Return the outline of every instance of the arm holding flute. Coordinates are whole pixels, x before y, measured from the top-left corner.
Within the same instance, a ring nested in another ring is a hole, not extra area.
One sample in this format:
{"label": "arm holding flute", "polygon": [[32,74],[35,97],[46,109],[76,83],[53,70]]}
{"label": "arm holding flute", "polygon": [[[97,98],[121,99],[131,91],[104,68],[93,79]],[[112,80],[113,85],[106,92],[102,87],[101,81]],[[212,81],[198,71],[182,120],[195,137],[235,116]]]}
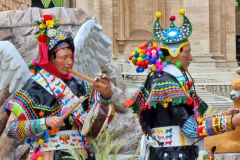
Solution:
{"label": "arm holding flute", "polygon": [[[81,103],[83,107],[83,112],[87,114],[91,108],[96,102],[100,101],[100,110],[98,115],[96,118],[100,125],[101,126],[104,122],[109,112],[109,108],[108,106],[111,101],[112,92],[111,87],[111,81],[107,76],[103,75],[100,76],[95,79],[93,79],[85,75],[79,78],[76,78],[72,76],[68,76],[71,74],[79,77],[79,73],[71,69],[73,64],[73,52],[71,48],[68,44],[63,44],[53,53],[49,56],[51,62],[56,69],[56,73],[47,72],[49,71],[43,68],[35,75],[41,77],[43,83],[49,84],[54,83],[53,79],[57,81],[62,80],[62,84],[54,86],[54,88],[57,88],[60,86],[65,86],[71,90],[72,94],[78,97],[83,96],[88,97],[85,101]],[[69,112],[67,116],[62,111],[60,107],[58,112],[54,113],[43,111],[30,111],[39,116],[32,119],[25,117],[23,118],[24,122],[17,117],[17,119],[13,125],[12,124],[11,135],[23,139],[29,136],[33,136],[51,129],[52,128],[59,128],[65,130],[66,128],[71,129],[72,127],[68,121],[70,116],[80,121],[77,125],[83,126],[84,120],[79,118],[78,105],[75,105],[76,109],[70,114]],[[61,100],[66,96],[64,91],[68,89],[63,88],[62,92],[57,94],[51,91],[53,88],[44,88],[37,79],[32,79],[22,88],[28,93],[26,93],[30,100],[32,99],[37,100],[34,96],[41,97],[39,102],[34,103],[39,103],[44,102],[43,106],[44,105],[51,107],[58,107],[60,103],[63,109],[67,104]],[[23,108],[19,102],[19,104],[15,103],[16,99],[12,99],[7,105],[11,107],[5,109],[10,110],[14,107],[19,108]],[[26,131],[30,128],[28,127],[35,124],[41,125],[36,127],[36,132],[34,129],[30,132]],[[42,78],[42,77],[46,76],[43,74],[46,73],[54,77],[52,79]],[[40,87],[42,91],[38,91],[40,95],[34,95],[36,89]],[[71,99],[72,102],[74,102],[69,108],[78,102]],[[14,132],[18,130],[22,130],[24,131],[16,134]],[[17,92],[17,96],[21,94]],[[19,112],[14,114],[19,115]],[[44,98],[48,101],[45,102]],[[21,114],[22,117],[24,114]]]}
{"label": "arm holding flute", "polygon": [[[110,79],[104,75],[92,79],[86,76],[78,78],[71,76],[76,75],[68,70],[73,68],[74,58],[74,54],[80,65],[83,65],[88,72],[84,73],[92,73],[100,71],[98,70],[92,71],[93,67],[86,67],[85,63],[89,57],[79,55],[79,45],[86,47],[85,43],[89,36],[86,36],[86,30],[92,27],[100,32],[94,22],[89,20],[85,26],[84,33],[75,37],[79,38],[83,38],[78,45],[74,45],[75,41],[69,32],[55,28],[39,28],[40,30],[36,32],[36,36],[39,43],[39,59],[30,65],[31,70],[34,74],[29,78],[23,87],[15,92],[11,98],[6,103],[4,109],[9,116],[13,117],[13,121],[9,123],[7,134],[10,138],[14,138],[19,142],[26,141],[31,145],[39,142],[39,146],[35,149],[33,145],[31,153],[35,156],[34,160],[38,151],[42,151],[46,148],[42,148],[45,143],[51,142],[48,135],[52,135],[56,133],[55,131],[60,131],[59,135],[72,132],[76,133],[76,128],[81,134],[76,135],[90,136],[94,138],[106,128],[111,119],[114,108],[111,100],[113,92],[112,92]],[[56,23],[51,15],[45,15],[42,19],[41,25],[47,21],[43,18],[52,19],[51,22]],[[54,159],[62,158],[62,151],[54,152]],[[111,45],[106,36],[103,36],[104,40]],[[68,149],[68,147],[61,146],[60,149]],[[108,51],[105,43],[104,52]],[[43,159],[53,159],[53,157],[49,158],[45,158],[43,153]],[[83,156],[83,160],[89,158],[88,156]],[[46,29],[44,35],[42,33],[42,29]],[[59,150],[58,146],[53,150]],[[86,153],[90,153],[86,147]],[[92,43],[88,47],[92,48]],[[78,147],[82,145],[75,144]],[[55,27],[59,26],[54,24]],[[94,50],[93,52],[99,53]],[[91,63],[95,65],[97,63]]]}
{"label": "arm holding flute", "polygon": [[[111,86],[111,82],[110,78],[103,74],[98,77],[94,79],[83,74],[74,70],[70,69],[67,71],[72,74],[86,81],[90,82],[93,87],[96,91],[100,93],[100,99],[102,102],[101,108],[100,108],[102,113],[105,115],[106,115],[109,109],[109,108],[106,107],[108,104],[110,100],[113,93],[112,94]],[[48,127],[55,128],[60,127],[66,125],[63,123],[63,119],[62,117],[54,116],[55,117],[50,117],[46,119],[46,123]],[[98,118],[102,119],[104,117],[100,116]],[[76,105],[75,107],[77,107]],[[66,117],[65,115],[64,117]]]}

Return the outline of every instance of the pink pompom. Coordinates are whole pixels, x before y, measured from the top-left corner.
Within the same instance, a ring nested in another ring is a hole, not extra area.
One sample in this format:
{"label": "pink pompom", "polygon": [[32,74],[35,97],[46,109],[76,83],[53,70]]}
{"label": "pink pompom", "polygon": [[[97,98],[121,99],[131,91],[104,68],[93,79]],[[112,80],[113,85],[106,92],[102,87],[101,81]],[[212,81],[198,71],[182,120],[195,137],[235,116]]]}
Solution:
{"label": "pink pompom", "polygon": [[157,57],[156,53],[153,53],[151,57],[153,58],[157,58]]}
{"label": "pink pompom", "polygon": [[163,65],[159,65],[159,69],[162,70],[163,70],[164,66]]}
{"label": "pink pompom", "polygon": [[151,52],[152,54],[156,54],[156,50],[154,48]]}
{"label": "pink pompom", "polygon": [[149,52],[146,53],[147,56],[151,56],[151,53]]}
{"label": "pink pompom", "polygon": [[41,157],[43,155],[42,151],[39,151],[36,153],[37,157]]}
{"label": "pink pompom", "polygon": [[37,62],[36,59],[33,59],[32,62],[32,66],[37,66]]}
{"label": "pink pompom", "polygon": [[35,153],[34,152],[31,156],[32,159],[35,160],[37,159],[37,154]]}

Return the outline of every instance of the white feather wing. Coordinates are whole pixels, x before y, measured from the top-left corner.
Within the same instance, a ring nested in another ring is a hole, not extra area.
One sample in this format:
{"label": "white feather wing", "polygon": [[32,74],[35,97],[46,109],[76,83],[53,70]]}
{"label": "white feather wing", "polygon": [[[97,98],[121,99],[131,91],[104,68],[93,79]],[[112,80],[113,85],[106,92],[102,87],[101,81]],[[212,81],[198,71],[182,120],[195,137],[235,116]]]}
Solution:
{"label": "white feather wing", "polygon": [[94,19],[90,19],[83,24],[78,31],[74,39],[75,51],[74,69],[87,75],[93,78],[94,78],[101,73],[101,68],[105,66],[110,62],[111,56],[111,51],[109,48],[112,44],[111,40],[102,32],[102,28],[99,24],[98,25]]}
{"label": "white feather wing", "polygon": [[7,41],[0,41],[0,90],[2,90],[7,87],[9,87],[9,92],[12,93],[21,88],[22,88],[26,81],[30,78],[31,74],[31,73],[28,68],[28,67],[23,59],[15,47],[11,42]]}

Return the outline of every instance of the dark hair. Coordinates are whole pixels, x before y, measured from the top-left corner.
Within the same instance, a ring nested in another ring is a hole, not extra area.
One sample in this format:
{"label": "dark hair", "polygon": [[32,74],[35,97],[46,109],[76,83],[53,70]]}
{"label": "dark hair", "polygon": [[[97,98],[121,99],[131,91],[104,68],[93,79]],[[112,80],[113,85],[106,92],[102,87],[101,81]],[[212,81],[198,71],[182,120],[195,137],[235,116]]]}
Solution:
{"label": "dark hair", "polygon": [[161,50],[164,56],[169,56],[170,55],[168,50],[164,48],[161,48]]}
{"label": "dark hair", "polygon": [[180,50],[181,53],[183,51],[183,47],[181,47]]}
{"label": "dark hair", "polygon": [[54,48],[48,51],[48,56],[49,60],[57,58],[56,57],[56,51],[55,51],[58,44],[62,43],[63,42],[67,42],[69,45],[69,47],[65,47],[71,49],[72,52],[74,52],[74,48],[75,49],[72,41],[71,43],[70,40],[63,40],[65,41],[60,41],[56,44]]}

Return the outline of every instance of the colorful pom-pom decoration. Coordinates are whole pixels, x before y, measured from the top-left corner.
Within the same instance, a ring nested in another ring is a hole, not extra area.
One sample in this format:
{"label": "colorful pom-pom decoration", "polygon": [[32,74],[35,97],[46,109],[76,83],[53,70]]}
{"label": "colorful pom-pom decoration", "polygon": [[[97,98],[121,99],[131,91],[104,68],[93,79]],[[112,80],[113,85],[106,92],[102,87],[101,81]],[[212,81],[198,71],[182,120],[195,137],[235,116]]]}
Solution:
{"label": "colorful pom-pom decoration", "polygon": [[175,16],[170,16],[169,20],[171,21],[175,21],[176,17],[175,19]]}
{"label": "colorful pom-pom decoration", "polygon": [[188,106],[192,105],[193,101],[191,97],[187,97],[187,101],[186,102]]}
{"label": "colorful pom-pom decoration", "polygon": [[30,144],[31,143],[31,139],[30,138],[26,138],[25,141],[25,143]]}
{"label": "colorful pom-pom decoration", "polygon": [[193,86],[193,82],[192,81],[188,81],[187,84],[187,85],[189,88]]}
{"label": "colorful pom-pom decoration", "polygon": [[180,15],[184,15],[185,14],[185,10],[184,9],[180,9],[179,12]]}
{"label": "colorful pom-pom decoration", "polygon": [[160,46],[156,43],[149,42],[138,46],[133,52],[129,55],[128,60],[133,63],[136,67],[136,71],[137,73],[141,73],[144,72],[145,69],[149,69],[153,72],[160,73],[163,69],[165,67],[171,62],[169,58],[167,61],[161,50]]}
{"label": "colorful pom-pom decoration", "polygon": [[177,68],[181,68],[182,67],[182,63],[179,61],[178,62],[177,61],[175,65]]}
{"label": "colorful pom-pom decoration", "polygon": [[37,61],[35,60],[37,59],[35,59],[31,60],[28,64],[28,67],[30,71],[34,74],[36,74],[38,71],[39,70]]}
{"label": "colorful pom-pom decoration", "polygon": [[43,155],[42,151],[38,150],[40,151],[37,151],[36,155],[37,153],[37,157],[42,157]]}
{"label": "colorful pom-pom decoration", "polygon": [[157,17],[155,18],[161,18],[162,14],[161,12],[156,12],[155,16]]}
{"label": "colorful pom-pom decoration", "polygon": [[43,160],[43,157],[38,157],[37,160]]}
{"label": "colorful pom-pom decoration", "polygon": [[39,139],[38,142],[39,146],[40,145],[44,144],[44,140],[43,139]]}
{"label": "colorful pom-pom decoration", "polygon": [[37,154],[35,153],[34,152],[31,156],[32,159],[35,160],[37,159]]}

